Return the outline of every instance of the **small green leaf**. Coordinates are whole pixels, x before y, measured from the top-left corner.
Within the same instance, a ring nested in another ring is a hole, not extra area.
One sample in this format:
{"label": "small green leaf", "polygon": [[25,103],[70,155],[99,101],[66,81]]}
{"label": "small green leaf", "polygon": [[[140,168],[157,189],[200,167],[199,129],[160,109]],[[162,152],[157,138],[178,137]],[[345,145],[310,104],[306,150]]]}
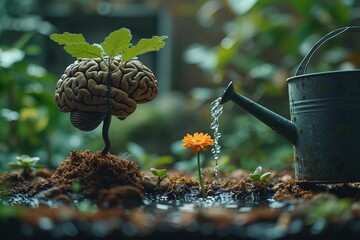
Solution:
{"label": "small green leaf", "polygon": [[67,32],[65,32],[61,34],[52,34],[50,35],[50,39],[56,42],[61,45],[69,45],[74,44],[85,43],[86,42],[82,34],[75,34]]}
{"label": "small green leaf", "polygon": [[261,175],[262,173],[262,168],[263,167],[259,166],[255,169],[254,174],[256,174]]}
{"label": "small green leaf", "polygon": [[160,169],[152,168],[150,169],[153,174],[154,175],[160,177],[166,177],[167,173],[167,169]]}
{"label": "small green leaf", "polygon": [[121,28],[121,29],[115,31],[110,34],[101,45],[103,49],[108,56],[114,56],[119,54],[129,47],[132,44],[130,42],[132,38],[131,31],[125,28]]}
{"label": "small green leaf", "polygon": [[10,162],[9,161],[8,166],[14,169],[17,169],[22,168],[22,164],[21,166],[20,163],[16,162]]}
{"label": "small green leaf", "polygon": [[260,174],[249,174],[249,179],[252,181],[258,181],[260,178]]}
{"label": "small green leaf", "polygon": [[86,43],[79,43],[77,44],[73,44],[64,46],[65,51],[70,54],[74,57],[77,58],[102,58],[102,51],[100,47]]}
{"label": "small green leaf", "polygon": [[149,52],[154,51],[158,51],[163,47],[165,46],[165,42],[163,40],[167,38],[167,36],[153,36],[152,38],[148,39],[141,39],[136,46],[129,48],[124,50],[122,57],[122,61],[125,62],[135,57],[136,56]]}
{"label": "small green leaf", "polygon": [[264,181],[270,177],[271,176],[271,172],[267,172],[263,174],[260,176],[260,181]]}

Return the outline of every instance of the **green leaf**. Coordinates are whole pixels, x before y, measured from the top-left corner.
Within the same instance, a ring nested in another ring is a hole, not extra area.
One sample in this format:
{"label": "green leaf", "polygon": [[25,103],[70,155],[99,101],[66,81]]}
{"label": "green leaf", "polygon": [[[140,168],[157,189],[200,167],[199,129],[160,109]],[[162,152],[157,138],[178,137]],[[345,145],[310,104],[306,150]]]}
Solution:
{"label": "green leaf", "polygon": [[261,175],[262,173],[262,168],[263,167],[259,166],[255,169],[254,174],[256,174]]}
{"label": "green leaf", "polygon": [[67,32],[65,32],[61,34],[52,34],[50,35],[50,39],[56,42],[61,45],[69,45],[73,44],[86,43],[86,42],[82,34],[75,34]]}
{"label": "green leaf", "polygon": [[249,174],[249,179],[252,181],[258,181],[260,178],[260,174]]}
{"label": "green leaf", "polygon": [[125,62],[135,57],[136,56],[149,52],[154,51],[158,51],[163,47],[165,46],[165,42],[163,40],[167,38],[167,36],[153,36],[152,38],[148,39],[141,39],[136,46],[129,48],[124,50],[122,57],[122,61]]}
{"label": "green leaf", "polygon": [[22,164],[21,166],[18,162],[10,162],[9,161],[8,166],[14,169],[17,169],[22,168]]}
{"label": "green leaf", "polygon": [[125,28],[121,28],[121,29],[115,31],[110,34],[101,45],[103,49],[108,56],[114,56],[119,54],[126,49],[132,44],[130,42],[132,38],[131,31]]}
{"label": "green leaf", "polygon": [[64,46],[65,51],[70,54],[74,57],[77,58],[102,58],[102,51],[100,47],[86,43],[79,43],[77,44],[73,44]]}
{"label": "green leaf", "polygon": [[153,174],[154,175],[160,177],[165,177],[167,174],[167,169],[160,169],[152,168],[150,169]]}
{"label": "green leaf", "polygon": [[272,172],[267,172],[263,174],[260,176],[260,181],[264,181],[270,177],[271,173]]}

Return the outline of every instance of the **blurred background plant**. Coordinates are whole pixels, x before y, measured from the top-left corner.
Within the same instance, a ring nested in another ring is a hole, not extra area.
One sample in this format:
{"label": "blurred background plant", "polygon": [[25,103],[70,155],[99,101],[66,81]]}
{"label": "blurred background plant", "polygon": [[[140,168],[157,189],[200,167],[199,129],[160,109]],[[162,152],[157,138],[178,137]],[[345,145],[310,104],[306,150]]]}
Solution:
{"label": "blurred background plant", "polygon": [[[66,158],[71,150],[101,150],[102,144],[100,128],[90,133],[80,132],[71,126],[68,114],[60,113],[56,108],[53,97],[56,82],[67,66],[75,61],[47,37],[54,32],[70,32],[83,33],[89,42],[99,42],[110,32],[121,27],[130,28],[136,39],[158,35],[169,35],[166,47],[158,53],[139,58],[156,73],[160,88],[159,96],[152,102],[142,105],[127,121],[113,121],[111,128],[112,153],[138,162],[143,169],[173,165],[178,169],[195,171],[196,167],[189,164],[191,155],[181,149],[181,137],[188,132],[203,132],[211,134],[209,104],[221,95],[230,80],[235,82],[236,90],[284,116],[289,116],[286,79],[291,76],[303,57],[315,42],[331,30],[348,25],[359,25],[359,3],[354,0],[329,0],[323,1],[299,0],[289,1],[267,0],[249,0],[245,1],[227,0],[71,0],[2,0],[0,4],[0,122],[0,167],[5,168],[7,162],[12,161],[19,155],[40,156],[40,163],[55,167]],[[260,165],[266,168],[292,168],[292,146],[266,126],[230,102],[224,106],[224,112],[220,117],[221,146],[220,171],[231,171],[235,168],[253,169]],[[358,40],[359,36],[345,34],[326,44],[311,62],[309,71],[322,71],[337,69],[355,68],[360,64]],[[203,162],[203,166],[214,167],[213,158],[209,152]]]}

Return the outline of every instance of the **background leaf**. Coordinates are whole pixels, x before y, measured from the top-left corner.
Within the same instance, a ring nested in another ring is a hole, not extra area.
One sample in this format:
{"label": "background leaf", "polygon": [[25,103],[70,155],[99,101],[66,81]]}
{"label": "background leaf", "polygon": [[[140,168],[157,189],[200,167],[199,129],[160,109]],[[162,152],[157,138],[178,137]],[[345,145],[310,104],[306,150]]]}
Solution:
{"label": "background leaf", "polygon": [[136,46],[129,48],[124,50],[122,57],[122,61],[124,62],[129,60],[138,55],[153,51],[158,51],[163,47],[165,46],[165,42],[163,40],[167,38],[167,36],[155,36],[150,39],[141,39]]}
{"label": "background leaf", "polygon": [[131,31],[125,28],[121,28],[121,29],[115,31],[110,34],[101,45],[103,49],[108,56],[114,56],[120,53],[130,46],[131,44],[130,42],[132,38]]}
{"label": "background leaf", "polygon": [[50,39],[56,42],[61,45],[68,45],[73,44],[86,43],[86,42],[82,34],[75,34],[67,32],[65,32],[61,34],[52,34],[50,35]]}
{"label": "background leaf", "polygon": [[86,43],[80,43],[78,44],[73,44],[64,46],[65,51],[70,54],[74,57],[79,58],[102,58],[102,51],[100,47]]}

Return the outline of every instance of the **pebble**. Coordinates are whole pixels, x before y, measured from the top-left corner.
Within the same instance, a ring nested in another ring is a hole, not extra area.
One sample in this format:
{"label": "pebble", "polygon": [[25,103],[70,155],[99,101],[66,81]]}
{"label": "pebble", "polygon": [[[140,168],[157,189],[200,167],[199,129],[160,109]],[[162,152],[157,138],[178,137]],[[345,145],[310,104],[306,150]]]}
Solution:
{"label": "pebble", "polygon": [[152,176],[146,175],[141,179],[141,184],[144,186],[145,190],[151,190],[155,189],[156,185],[157,187],[158,182],[158,178],[156,176]]}

